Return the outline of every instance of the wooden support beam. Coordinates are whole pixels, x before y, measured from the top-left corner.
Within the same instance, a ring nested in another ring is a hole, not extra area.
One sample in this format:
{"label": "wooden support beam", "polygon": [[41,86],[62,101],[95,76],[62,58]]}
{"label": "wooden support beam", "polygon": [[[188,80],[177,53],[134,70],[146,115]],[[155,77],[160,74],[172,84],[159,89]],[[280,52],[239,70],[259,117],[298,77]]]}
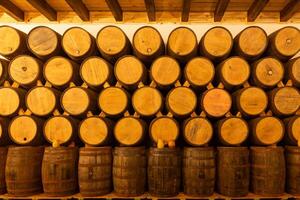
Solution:
{"label": "wooden support beam", "polygon": [[4,10],[4,12],[11,16],[12,17],[16,20],[19,21],[24,21],[24,12],[11,2],[7,0],[0,0],[0,8]]}
{"label": "wooden support beam", "polygon": [[181,20],[183,22],[187,22],[189,19],[189,15],[191,3],[191,0],[184,0],[183,3],[182,13]]}
{"label": "wooden support beam", "polygon": [[218,0],[214,13],[214,21],[217,22],[221,21],[228,5],[230,0]]}
{"label": "wooden support beam", "polygon": [[283,21],[288,21],[293,15],[296,12],[300,9],[300,0],[290,0],[290,1],[280,12],[280,21],[285,22]]}
{"label": "wooden support beam", "polygon": [[85,5],[82,1],[83,0],[66,0],[66,1],[68,4],[79,17],[84,21],[89,21],[89,11]]}
{"label": "wooden support beam", "polygon": [[262,11],[269,1],[270,0],[254,0],[248,11],[247,15],[247,19],[250,23],[251,22],[255,21],[258,16],[260,13]]}
{"label": "wooden support beam", "polygon": [[118,1],[119,0],[105,0],[114,17],[116,21],[122,21],[123,19],[123,12]]}
{"label": "wooden support beam", "polygon": [[49,20],[52,21],[56,21],[57,19],[57,12],[44,0],[27,0],[28,4],[29,3],[43,15]]}
{"label": "wooden support beam", "polygon": [[155,11],[155,5],[154,0],[144,0],[146,8],[149,21],[154,21],[156,20]]}

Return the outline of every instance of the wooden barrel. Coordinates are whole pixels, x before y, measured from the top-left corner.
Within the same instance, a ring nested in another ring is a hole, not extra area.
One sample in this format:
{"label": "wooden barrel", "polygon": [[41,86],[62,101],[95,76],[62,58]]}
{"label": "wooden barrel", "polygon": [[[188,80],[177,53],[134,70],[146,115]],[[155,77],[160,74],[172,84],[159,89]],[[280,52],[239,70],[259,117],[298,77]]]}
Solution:
{"label": "wooden barrel", "polygon": [[107,194],[111,192],[112,188],[112,147],[86,147],[84,148],[80,148],[79,156],[78,171],[78,176],[79,188],[81,195],[86,196],[98,196]]}
{"label": "wooden barrel", "polygon": [[5,174],[5,170],[7,155],[7,149],[8,151],[7,147],[0,147],[0,194],[4,194],[8,191],[6,189]]}
{"label": "wooden barrel", "polygon": [[65,196],[74,194],[78,190],[77,180],[77,176],[78,168],[77,170],[78,154],[78,147],[59,147],[55,148],[51,147],[46,147],[45,150],[42,163],[42,177],[43,189],[45,194],[51,196]]}
{"label": "wooden barrel", "polygon": [[61,44],[63,49],[68,56],[73,60],[80,62],[84,60],[86,58],[93,55],[96,55],[97,52],[96,47],[96,42],[94,37],[88,32],[82,28],[78,27],[72,27],[70,28],[64,32],[62,39],[62,43]]}
{"label": "wooden barrel", "polygon": [[186,63],[191,59],[196,56],[197,56],[197,49],[198,51],[197,44],[198,46],[196,34],[193,31],[193,30],[187,27],[178,27],[178,28],[173,29],[168,38],[167,47],[167,54],[178,60],[181,63]]}
{"label": "wooden barrel", "polygon": [[154,28],[150,26],[144,26],[140,28],[134,33],[134,34],[132,42],[133,42],[133,51],[134,55],[140,59],[142,61],[147,64],[151,64],[151,62],[157,58],[165,53],[165,46],[162,38],[159,32]]}
{"label": "wooden barrel", "polygon": [[226,28],[218,26],[217,26],[208,30],[201,39],[200,43],[199,44],[199,50],[201,54],[202,55],[213,61],[218,62],[227,58],[229,55],[231,51],[233,44],[233,39],[231,34]]}
{"label": "wooden barrel", "polygon": [[249,132],[249,130],[247,122],[243,119],[239,117],[230,116],[232,117],[227,117],[218,121],[216,125],[217,125],[217,129],[218,139],[221,144],[227,146],[237,146],[243,144],[247,139]]}
{"label": "wooden barrel", "polygon": [[285,26],[287,27],[282,28],[275,32],[270,35],[269,36],[270,44],[269,42],[268,53],[271,55],[276,57],[281,60],[286,61],[290,58],[294,56],[300,49],[300,33],[298,28],[290,26]]}
{"label": "wooden barrel", "polygon": [[0,115],[3,116],[13,116],[17,114],[20,108],[25,109],[25,97],[26,91],[20,88],[4,87],[0,87]]}
{"label": "wooden barrel", "polygon": [[186,119],[183,124],[183,130],[182,128],[184,140],[190,145],[195,146],[201,146],[205,145],[209,143],[213,136],[213,128],[211,123],[208,119],[201,117],[191,117],[187,119]]}
{"label": "wooden barrel", "polygon": [[51,57],[44,65],[43,74],[46,80],[54,87],[60,90],[66,89],[69,85],[71,81],[72,82],[77,85],[80,85],[82,82],[79,75],[78,70],[79,72],[79,65],[76,63],[67,58],[60,56],[54,56],[56,57]]}
{"label": "wooden barrel", "polygon": [[50,28],[45,26],[38,26],[34,28],[28,33],[27,40],[27,46],[30,51],[37,57],[42,60],[46,60],[50,58],[51,57],[56,56],[62,53],[61,42],[61,35],[57,33],[57,32]]}
{"label": "wooden barrel", "polygon": [[113,181],[114,191],[117,195],[124,196],[137,196],[141,195],[145,192],[146,184],[146,174],[147,174],[146,170],[147,164],[146,151],[144,147],[115,147],[113,157]]}
{"label": "wooden barrel", "polygon": [[35,58],[28,55],[20,55],[18,56],[13,58],[9,64],[8,71],[10,77],[13,81],[26,88],[30,88],[36,85],[37,81],[39,80],[43,81],[42,70],[42,62],[39,60]]}
{"label": "wooden barrel", "polygon": [[169,112],[171,112],[174,116],[183,117],[189,116],[191,113],[195,111],[197,103],[197,97],[193,90],[189,88],[184,86],[180,86],[180,87],[173,88],[167,95],[166,100],[166,106]]}
{"label": "wooden barrel", "polygon": [[252,81],[255,85],[265,89],[269,89],[274,87],[283,79],[284,75],[284,67],[282,63],[278,60],[276,58],[270,57],[266,57],[260,59],[256,61],[252,64]]}
{"label": "wooden barrel", "polygon": [[218,88],[212,88],[203,93],[201,99],[201,103],[200,101],[202,111],[204,111],[208,116],[216,118],[224,116],[231,108],[232,102],[231,96],[230,95],[226,90]]}
{"label": "wooden barrel", "polygon": [[121,145],[128,146],[134,146],[139,145],[143,142],[146,132],[146,122],[141,119],[131,116],[127,116],[118,120],[115,125],[114,130],[114,134],[115,138]]}
{"label": "wooden barrel", "polygon": [[160,92],[160,91],[155,88],[149,86],[145,86],[138,89],[133,93],[132,98],[132,105],[134,109],[138,114],[142,116],[149,117],[153,116],[161,110],[163,106],[163,98]]}
{"label": "wooden barrel", "polygon": [[235,53],[240,56],[246,59],[247,60],[252,61],[257,59],[262,56],[262,55],[265,51],[268,45],[268,40],[267,33],[261,27],[255,26],[249,26],[240,32],[234,39],[234,45]]}
{"label": "wooden barrel", "polygon": [[163,56],[158,58],[153,62],[151,66],[150,73],[151,78],[156,84],[160,89],[168,89],[172,86],[179,80],[181,76],[181,72],[179,63],[173,58],[168,56]]}
{"label": "wooden barrel", "polygon": [[150,148],[148,158],[148,190],[151,195],[161,197],[170,197],[175,196],[179,193],[180,189],[181,177],[181,154],[180,149],[176,148],[164,148],[160,149],[156,148]]}
{"label": "wooden barrel", "polygon": [[101,117],[94,115],[96,116],[91,116],[86,118],[80,122],[78,129],[79,136],[83,143],[84,143],[91,146],[98,146],[108,144],[111,140],[113,132],[113,122],[110,120],[106,118]]}
{"label": "wooden barrel", "polygon": [[114,67],[114,74],[118,82],[125,88],[129,90],[133,90],[137,89],[140,82],[145,83],[147,79],[147,71],[144,65],[139,59],[134,56],[130,55],[126,55],[118,59]]}
{"label": "wooden barrel", "polygon": [[285,189],[286,173],[284,154],[284,149],[281,147],[251,147],[251,187],[251,191],[255,194],[259,195],[268,196],[283,195]]}
{"label": "wooden barrel", "polygon": [[8,71],[8,61],[4,60],[5,59],[0,59],[0,85],[1,85],[5,82],[3,81],[9,80]]}
{"label": "wooden barrel", "polygon": [[233,92],[233,97],[235,104],[234,103],[235,110],[239,111],[244,117],[250,117],[257,116],[264,112],[266,110],[268,103],[268,97],[265,91],[258,87],[250,86],[252,87],[247,87],[239,90],[234,93]]}
{"label": "wooden barrel", "polygon": [[217,189],[218,193],[222,194],[222,195],[234,197],[238,196],[239,197],[247,195],[249,191],[250,173],[250,164],[249,151],[247,147],[218,147],[217,150],[217,175],[218,173]]}
{"label": "wooden barrel", "polygon": [[0,50],[0,55],[1,55],[10,60],[19,55],[23,54],[28,53],[28,51],[26,45],[26,35],[25,33],[10,26],[4,25],[5,26],[0,26],[0,45],[1,43]]}
{"label": "wooden barrel", "polygon": [[282,121],[285,123],[285,142],[288,144],[297,146],[299,144],[300,140],[300,116],[294,116],[287,118]]}
{"label": "wooden barrel", "polygon": [[293,85],[294,86],[300,88],[300,57],[299,57],[292,59],[287,62],[286,65],[285,70],[286,68],[286,80],[291,80]]}
{"label": "wooden barrel", "polygon": [[186,65],[184,69],[184,76],[186,81],[188,81],[191,86],[195,89],[203,89],[213,80],[215,73],[215,69],[213,63],[208,59],[204,57],[196,57],[192,59],[186,64]]}
{"label": "wooden barrel", "polygon": [[197,148],[193,147],[185,147],[183,151],[182,175],[183,181],[183,190],[186,195],[193,196],[209,196],[213,195],[216,177],[215,151],[213,147],[199,147]]}
{"label": "wooden barrel", "polygon": [[122,56],[131,54],[131,44],[128,38],[124,32],[119,27],[110,25],[106,26],[99,31],[96,38],[97,46],[101,56],[111,63],[114,63]]}
{"label": "wooden barrel", "polygon": [[299,196],[300,194],[300,188],[299,184],[300,176],[300,148],[298,147],[290,146],[286,146],[285,149],[286,170],[286,192],[290,194]]}
{"label": "wooden barrel", "polygon": [[111,65],[105,60],[101,58],[96,56],[91,56],[93,57],[89,57],[83,61],[80,67],[80,74],[81,78],[87,85],[93,89],[97,90],[101,89],[104,84],[107,83],[111,84],[114,82],[113,73],[113,69]]}
{"label": "wooden barrel", "polygon": [[11,119],[9,118],[4,117],[0,117],[0,146],[3,146],[8,145],[12,143],[10,138],[8,132],[9,123]]}
{"label": "wooden barrel", "polygon": [[24,197],[40,193],[42,190],[41,172],[43,155],[44,151],[44,147],[15,147],[11,146],[8,150],[5,171],[5,177],[6,181],[7,191],[9,195],[18,196]]}
{"label": "wooden barrel", "polygon": [[94,112],[98,110],[97,105],[97,94],[93,91],[89,89],[82,87],[73,86],[73,87],[68,88],[62,93],[61,98],[61,105],[64,111],[72,115],[81,117],[85,117],[88,111]]}
{"label": "wooden barrel", "polygon": [[280,116],[286,116],[295,114],[299,109],[300,107],[300,93],[298,89],[294,87],[293,87],[285,86],[287,87],[282,87],[276,88],[269,92],[270,106],[271,109],[274,114]]}

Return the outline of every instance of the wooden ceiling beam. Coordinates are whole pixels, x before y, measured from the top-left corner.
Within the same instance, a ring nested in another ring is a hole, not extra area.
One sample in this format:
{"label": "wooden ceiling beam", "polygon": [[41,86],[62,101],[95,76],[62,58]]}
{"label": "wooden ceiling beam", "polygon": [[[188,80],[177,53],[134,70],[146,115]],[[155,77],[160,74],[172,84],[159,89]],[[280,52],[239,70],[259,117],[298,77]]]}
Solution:
{"label": "wooden ceiling beam", "polygon": [[149,21],[154,21],[156,20],[155,9],[155,5],[154,0],[144,0],[144,1],[146,8],[147,13]]}
{"label": "wooden ceiling beam", "polygon": [[114,17],[116,21],[122,21],[123,19],[123,12],[118,1],[119,0],[105,0]]}
{"label": "wooden ceiling beam", "polygon": [[217,22],[221,21],[223,17],[225,12],[230,0],[218,0],[214,13],[214,21]]}
{"label": "wooden ceiling beam", "polygon": [[73,10],[81,19],[81,20],[85,21],[89,21],[89,11],[85,5],[82,1],[83,0],[66,0],[67,3]]}
{"label": "wooden ceiling beam", "polygon": [[267,4],[270,1],[268,0],[254,0],[247,13],[247,19],[250,23],[251,22],[255,21],[258,16]]}
{"label": "wooden ceiling beam", "polygon": [[183,22],[187,22],[189,19],[190,8],[191,4],[191,0],[184,0],[183,3],[182,13],[181,20]]}
{"label": "wooden ceiling beam", "polygon": [[24,21],[24,12],[14,4],[11,2],[7,0],[0,0],[0,8],[4,10],[5,14],[6,13],[15,19],[15,20],[20,21]]}
{"label": "wooden ceiling beam", "polygon": [[290,0],[290,1],[280,12],[280,21],[284,22],[289,20],[294,14],[296,12],[300,9],[300,0]]}
{"label": "wooden ceiling beam", "polygon": [[27,0],[28,4],[29,3],[43,15],[49,20],[52,21],[56,21],[57,19],[57,12],[44,0]]}

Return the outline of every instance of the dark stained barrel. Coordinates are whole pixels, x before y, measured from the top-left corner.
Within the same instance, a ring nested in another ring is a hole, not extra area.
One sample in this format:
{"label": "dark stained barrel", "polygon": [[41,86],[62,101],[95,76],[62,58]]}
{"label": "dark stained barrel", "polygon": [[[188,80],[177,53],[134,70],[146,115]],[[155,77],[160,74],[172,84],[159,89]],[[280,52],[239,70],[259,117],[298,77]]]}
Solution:
{"label": "dark stained barrel", "polygon": [[218,175],[217,189],[220,194],[227,196],[245,196],[248,194],[249,188],[250,165],[249,162],[249,151],[247,147],[218,147],[218,159],[217,163],[218,169],[217,173]]}
{"label": "dark stained barrel", "polygon": [[300,147],[288,146],[286,146],[285,149],[286,169],[286,192],[293,195],[300,195]]}
{"label": "dark stained barrel", "polygon": [[2,194],[6,193],[6,189],[5,176],[5,168],[7,156],[7,147],[0,147],[0,194]]}
{"label": "dark stained barrel", "polygon": [[150,148],[148,158],[148,190],[151,195],[156,196],[163,197],[167,197],[176,196],[179,192],[180,188],[181,176],[181,155],[180,149],[176,148],[175,149],[167,148],[160,149],[156,148]]}
{"label": "dark stained barrel", "polygon": [[267,196],[271,195],[273,196],[278,195],[282,195],[285,190],[285,177],[286,179],[285,171],[285,167],[284,152],[282,147],[251,147],[251,190],[254,194]]}
{"label": "dark stained barrel", "polygon": [[78,172],[78,177],[80,193],[84,196],[95,196],[104,195],[110,193],[112,189],[112,147],[86,147],[80,149],[79,157]]}
{"label": "dark stained barrel", "polygon": [[213,194],[214,190],[216,175],[215,153],[214,148],[210,147],[185,147],[183,153],[183,168],[182,172],[183,180],[183,189],[185,194],[191,196],[209,196]]}

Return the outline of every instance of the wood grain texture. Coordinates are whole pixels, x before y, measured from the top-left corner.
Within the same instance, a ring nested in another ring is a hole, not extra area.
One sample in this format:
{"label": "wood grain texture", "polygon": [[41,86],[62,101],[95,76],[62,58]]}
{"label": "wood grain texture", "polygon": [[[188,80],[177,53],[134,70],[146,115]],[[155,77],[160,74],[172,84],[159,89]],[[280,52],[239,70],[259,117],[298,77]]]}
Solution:
{"label": "wood grain texture", "polygon": [[0,8],[1,8],[8,14],[16,20],[19,21],[24,21],[24,13],[21,9],[11,2],[6,0],[1,0],[0,3]]}
{"label": "wood grain texture", "polygon": [[230,0],[218,0],[214,13],[214,21],[217,22],[221,21],[228,5]]}
{"label": "wood grain texture", "polygon": [[82,1],[83,0],[66,0],[66,4],[67,2],[68,4],[79,17],[84,21],[89,21],[89,11],[85,5]]}
{"label": "wood grain texture", "polygon": [[280,21],[285,22],[283,21],[288,21],[293,15],[293,14],[299,10],[300,6],[300,1],[298,0],[293,0],[289,2],[280,12]]}
{"label": "wood grain texture", "polygon": [[118,0],[105,0],[105,1],[107,5],[111,11],[116,21],[122,21],[123,19],[123,13],[122,8],[121,8],[119,3]]}
{"label": "wood grain texture", "polygon": [[150,21],[155,21],[156,19],[156,15],[155,10],[156,12],[154,0],[144,0],[145,4],[148,17],[149,21],[152,22]]}
{"label": "wood grain texture", "polygon": [[189,19],[189,15],[191,7],[191,4],[192,0],[184,0],[183,3],[181,18],[182,23],[183,22],[187,22]]}
{"label": "wood grain texture", "polygon": [[263,9],[264,9],[264,7],[268,4],[269,0],[254,0],[249,9],[247,13],[247,20],[250,22],[256,21],[255,20]]}
{"label": "wood grain texture", "polygon": [[42,0],[27,0],[28,4],[29,3],[43,15],[49,20],[52,21],[56,21],[57,19],[57,12],[46,2],[48,1]]}

